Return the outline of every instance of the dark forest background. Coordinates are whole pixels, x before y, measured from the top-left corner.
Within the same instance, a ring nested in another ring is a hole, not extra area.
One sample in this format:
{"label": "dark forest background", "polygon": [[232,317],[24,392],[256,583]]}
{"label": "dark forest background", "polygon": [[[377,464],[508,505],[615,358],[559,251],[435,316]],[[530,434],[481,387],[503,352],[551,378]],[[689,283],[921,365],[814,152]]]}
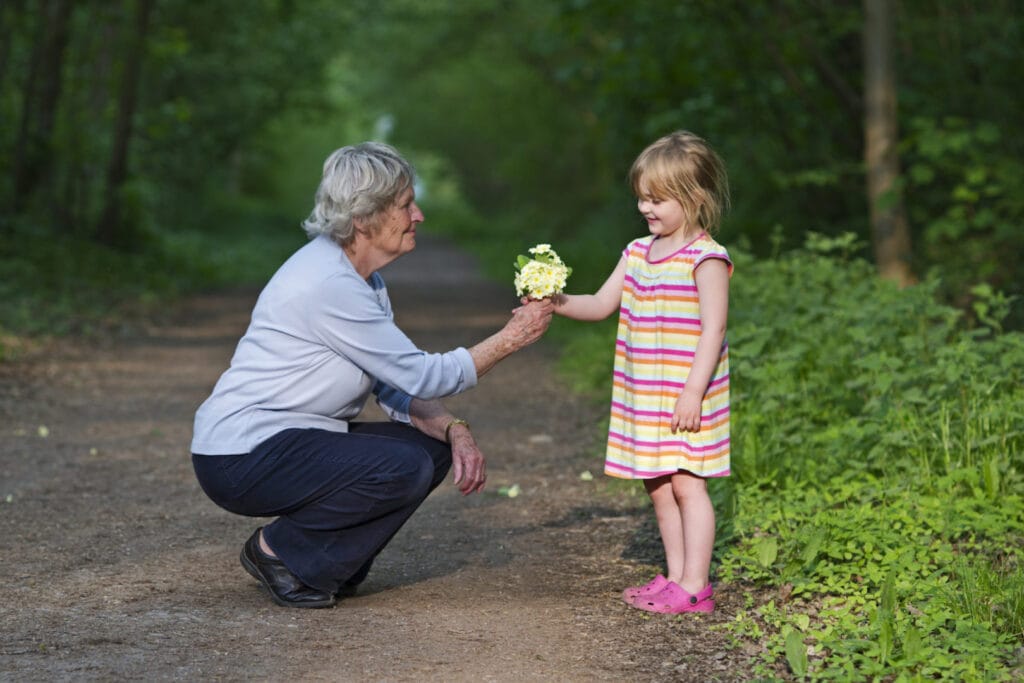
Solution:
{"label": "dark forest background", "polygon": [[621,244],[642,231],[624,176],[633,158],[650,140],[676,128],[691,129],[708,139],[728,162],[735,205],[721,236],[723,243],[766,257],[803,245],[809,232],[831,237],[857,236],[853,243],[886,277],[905,283],[937,278],[944,299],[970,312],[978,298],[997,308],[1022,290],[1017,256],[1024,249],[1024,113],[1019,77],[1024,71],[1020,9],[1014,1],[930,1],[620,2],[609,0],[500,1],[394,0],[387,2],[172,0],[6,0],[0,8],[0,323],[13,332],[56,330],[124,299],[156,300],[195,288],[262,278],[302,237],[297,224],[308,210],[322,159],[335,147],[371,138],[389,140],[412,158],[423,178],[421,191],[430,229],[454,236],[498,267],[528,244],[551,240],[573,260],[579,286],[595,284],[611,267]]}

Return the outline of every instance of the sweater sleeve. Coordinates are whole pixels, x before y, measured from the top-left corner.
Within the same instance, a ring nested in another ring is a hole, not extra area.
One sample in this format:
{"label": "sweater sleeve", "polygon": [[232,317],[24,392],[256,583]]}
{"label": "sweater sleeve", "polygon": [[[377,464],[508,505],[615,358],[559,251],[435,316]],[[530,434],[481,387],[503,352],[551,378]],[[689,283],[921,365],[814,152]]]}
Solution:
{"label": "sweater sleeve", "polygon": [[[467,349],[460,347],[446,353],[428,353],[418,348],[397,326],[392,319],[382,280],[374,276],[372,286],[353,273],[341,273],[329,279],[324,290],[315,303],[305,308],[310,329],[323,344],[383,384],[408,396],[427,400],[448,396],[473,387],[477,382],[475,366]],[[385,405],[402,413],[407,411],[408,403],[395,394],[383,390]]]}

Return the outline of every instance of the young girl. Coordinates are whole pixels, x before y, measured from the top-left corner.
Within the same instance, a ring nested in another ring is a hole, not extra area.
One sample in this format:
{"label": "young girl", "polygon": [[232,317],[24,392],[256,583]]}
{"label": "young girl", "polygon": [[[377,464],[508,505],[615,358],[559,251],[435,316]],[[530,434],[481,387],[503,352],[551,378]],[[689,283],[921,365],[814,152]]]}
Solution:
{"label": "young girl", "polygon": [[710,237],[729,203],[728,181],[722,161],[703,139],[681,130],[655,141],[638,156],[630,171],[630,182],[651,235],[630,241],[613,273],[595,295],[557,295],[555,312],[576,320],[597,321],[619,310],[610,422],[605,473],[618,478],[642,479],[652,501],[666,555],[667,572],[644,585],[625,589],[622,599],[638,609],[662,613],[711,612],[715,609],[709,571],[715,532],[715,518],[705,478],[727,476],[730,470],[728,347],[725,338],[731,263],[727,251]]}

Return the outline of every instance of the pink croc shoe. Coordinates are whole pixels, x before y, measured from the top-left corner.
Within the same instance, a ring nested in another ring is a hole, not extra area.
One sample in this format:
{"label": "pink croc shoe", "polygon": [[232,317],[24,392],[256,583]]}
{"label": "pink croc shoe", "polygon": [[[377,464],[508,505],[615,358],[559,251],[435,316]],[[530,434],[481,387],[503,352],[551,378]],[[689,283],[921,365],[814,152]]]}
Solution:
{"label": "pink croc shoe", "polygon": [[638,596],[631,602],[632,606],[645,611],[668,614],[677,614],[690,612],[707,613],[714,612],[713,587],[709,584],[697,594],[690,594],[674,582],[668,582],[662,590],[654,595]]}
{"label": "pink croc shoe", "polygon": [[670,582],[662,575],[660,574],[643,586],[635,586],[627,588],[623,591],[622,596],[623,600],[628,604],[632,604],[633,600],[641,596],[647,596],[656,594],[662,590]]}

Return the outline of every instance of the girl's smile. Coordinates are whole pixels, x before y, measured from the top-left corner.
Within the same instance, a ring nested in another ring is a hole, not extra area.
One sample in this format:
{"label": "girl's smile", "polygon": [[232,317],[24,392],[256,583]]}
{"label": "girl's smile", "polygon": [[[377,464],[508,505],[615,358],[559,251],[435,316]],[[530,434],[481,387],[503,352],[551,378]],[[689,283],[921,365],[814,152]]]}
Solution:
{"label": "girl's smile", "polygon": [[[686,213],[680,202],[675,199],[656,199],[648,197],[640,197],[638,201],[638,209],[645,219],[652,235],[664,238],[674,235],[686,224]],[[677,236],[684,236],[686,229]]]}

